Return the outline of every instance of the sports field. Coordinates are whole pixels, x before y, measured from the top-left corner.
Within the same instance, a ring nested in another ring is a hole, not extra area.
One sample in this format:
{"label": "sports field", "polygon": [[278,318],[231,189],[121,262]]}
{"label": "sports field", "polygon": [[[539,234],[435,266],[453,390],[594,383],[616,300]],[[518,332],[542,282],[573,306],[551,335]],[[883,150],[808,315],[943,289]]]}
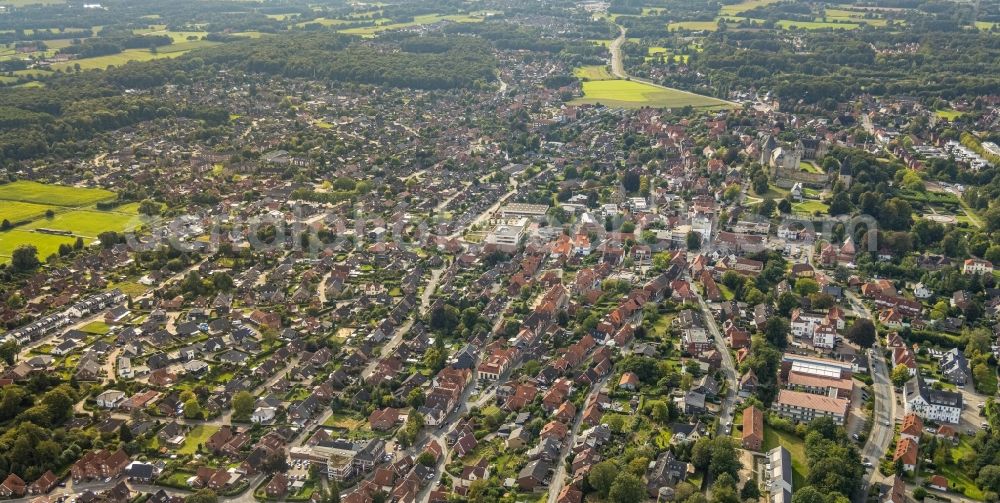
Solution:
{"label": "sports field", "polygon": [[653,107],[664,108],[678,108],[688,106],[699,108],[727,108],[731,107],[730,103],[710,97],[679,90],[664,88],[635,81],[619,80],[585,81],[583,85],[584,96],[573,101],[576,104],[601,104],[612,107],[627,108]]}
{"label": "sports field", "polygon": [[68,186],[44,184],[32,181],[26,181],[22,180],[0,185],[0,200],[25,202],[58,206],[79,206],[91,204],[115,198],[115,193],[107,190],[94,188],[81,188]]}

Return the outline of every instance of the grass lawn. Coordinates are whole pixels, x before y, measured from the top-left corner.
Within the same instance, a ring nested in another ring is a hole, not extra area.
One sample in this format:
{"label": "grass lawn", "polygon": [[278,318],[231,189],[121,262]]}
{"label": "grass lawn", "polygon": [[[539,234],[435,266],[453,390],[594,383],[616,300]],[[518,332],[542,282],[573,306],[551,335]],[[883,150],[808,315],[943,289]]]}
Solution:
{"label": "grass lawn", "polygon": [[0,185],[0,200],[4,200],[63,206],[78,206],[92,204],[114,198],[115,194],[108,190],[92,188],[82,188],[58,185],[54,185],[22,180]]}
{"label": "grass lawn", "polygon": [[733,300],[734,294],[728,287],[720,282],[715,285],[717,285],[725,300],[728,301]]}
{"label": "grass lawn", "polygon": [[996,394],[998,385],[996,372],[996,368],[991,365],[988,379],[975,383],[977,391],[988,396],[992,396]]}
{"label": "grass lawn", "polygon": [[102,335],[107,334],[110,330],[110,326],[106,323],[99,321],[94,321],[82,327],[80,330],[87,333],[92,334]]}
{"label": "grass lawn", "polygon": [[799,213],[805,213],[811,215],[816,211],[823,213],[827,213],[829,206],[821,201],[811,200],[805,200],[798,203],[794,203],[792,206],[794,212]]}
{"label": "grass lawn", "polygon": [[68,231],[76,235],[93,238],[102,232],[111,230],[120,232],[137,228],[143,223],[142,218],[136,215],[131,215],[115,212],[105,211],[75,210],[54,216],[50,219],[45,218],[37,220],[24,226],[25,229],[53,229],[63,231]]}
{"label": "grass lawn", "polygon": [[947,109],[945,110],[939,110],[935,111],[935,115],[940,118],[945,120],[952,121],[959,117],[963,116],[966,113],[955,110]]}
{"label": "grass lawn", "polygon": [[793,487],[802,487],[805,483],[808,473],[808,469],[806,465],[806,456],[804,450],[804,440],[793,435],[776,430],[765,424],[764,429],[764,435],[763,450],[766,451],[774,448],[780,445],[784,447],[790,452],[792,460],[793,476]]}
{"label": "grass lawn", "polygon": [[821,168],[811,161],[803,160],[805,161],[801,161],[800,166],[803,169],[807,172],[812,173],[823,173],[823,170]]}
{"label": "grass lawn", "polygon": [[992,29],[997,23],[982,21],[975,21],[975,27],[980,30],[987,31]]}
{"label": "grass lawn", "polygon": [[730,108],[729,104],[721,100],[684,91],[659,87],[635,81],[623,80],[604,80],[583,82],[584,96],[572,101],[576,104],[601,104],[612,107],[625,108],[655,107],[662,108],[676,108],[688,106],[713,109]]}
{"label": "grass lawn", "polygon": [[218,426],[208,425],[201,424],[194,427],[188,434],[183,444],[178,451],[179,454],[194,454],[200,445],[204,444],[219,428]]}
{"label": "grass lawn", "polygon": [[718,29],[718,25],[717,21],[713,20],[711,21],[685,21],[669,23],[667,27],[668,31],[686,30],[693,31],[715,31]]}
{"label": "grass lawn", "polygon": [[733,417],[732,422],[731,434],[730,435],[738,444],[742,442],[742,435],[743,415],[741,411]]}
{"label": "grass lawn", "polygon": [[605,65],[590,65],[576,68],[573,73],[578,78],[585,81],[591,81],[614,80],[615,78],[608,70]]}
{"label": "grass lawn", "polygon": [[124,293],[130,296],[135,297],[143,295],[148,292],[151,288],[136,282],[126,281],[120,283],[112,284],[109,288],[118,288]]}
{"label": "grass lawn", "polygon": [[187,480],[196,474],[193,472],[182,470],[176,470],[168,477],[163,481],[166,485],[176,487],[187,487]]}
{"label": "grass lawn", "polygon": [[367,422],[363,418],[342,414],[335,413],[323,423],[323,426],[353,430],[357,429]]}
{"label": "grass lawn", "polygon": [[776,200],[776,199],[785,198],[789,196],[790,192],[788,189],[784,189],[770,183],[767,193],[760,194],[753,192],[754,195],[758,197],[763,198],[769,197]]}
{"label": "grass lawn", "polygon": [[968,472],[962,465],[962,459],[967,455],[974,452],[971,446],[968,442],[968,438],[963,436],[960,441],[959,445],[952,448],[951,453],[953,462],[945,466],[938,466],[936,472],[930,471],[925,471],[921,474],[926,478],[936,473],[941,475],[948,479],[951,491],[962,494],[971,499],[976,500],[984,500],[984,494],[982,490],[977,487],[973,479],[969,476]]}
{"label": "grass lawn", "polygon": [[47,210],[51,209],[55,210],[56,208],[52,206],[26,202],[14,201],[3,201],[0,207],[0,221],[4,220],[8,220],[13,223],[25,220],[29,220],[43,216]]}

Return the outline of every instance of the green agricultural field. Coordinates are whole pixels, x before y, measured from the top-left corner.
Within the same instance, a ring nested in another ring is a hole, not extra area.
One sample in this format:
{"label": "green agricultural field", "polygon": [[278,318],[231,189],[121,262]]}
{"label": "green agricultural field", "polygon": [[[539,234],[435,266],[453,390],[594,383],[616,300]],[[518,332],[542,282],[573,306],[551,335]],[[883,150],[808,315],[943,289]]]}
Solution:
{"label": "green agricultural field", "polygon": [[[173,45],[174,44],[199,40],[209,33],[205,31],[181,31],[169,30],[163,25],[154,25],[149,29],[142,29],[132,31],[138,35],[167,35],[171,37]],[[159,48],[164,50],[164,47]]]}
{"label": "green agricultural field", "polygon": [[81,210],[76,210],[60,214],[52,218],[41,218],[22,227],[26,229],[52,229],[62,231],[66,231],[79,236],[94,238],[102,232],[111,230],[120,232],[135,229],[143,223],[142,218],[136,215],[132,215],[111,211]]}
{"label": "green agricultural field", "polygon": [[103,189],[89,188],[81,188],[68,186],[44,184],[31,181],[16,181],[6,184],[0,185],[0,200],[25,202],[58,206],[79,206],[91,204],[114,198],[116,193]]}
{"label": "green agricultural field", "polygon": [[198,49],[218,45],[222,42],[217,42],[206,40],[192,40],[190,41],[186,41],[176,42],[167,46],[158,48],[158,54],[171,57],[175,53],[185,53],[195,49]]}
{"label": "green agricultural field", "polygon": [[[75,68],[76,63],[80,65],[81,70],[101,69],[105,69],[111,66],[120,66],[132,61],[149,61],[158,59],[179,57],[191,49],[170,51],[172,45],[159,48],[157,52],[153,52],[148,49],[128,49],[120,53],[90,58],[77,59],[51,65],[52,70],[57,70],[61,69],[64,71]],[[205,46],[212,44],[211,42],[201,41],[206,42]]]}
{"label": "green agricultural field", "polygon": [[[304,21],[296,24],[297,27],[301,27],[305,26],[309,24],[319,24],[323,26],[333,26],[350,23],[354,21],[347,20],[330,18],[321,17],[308,21]],[[376,20],[377,24],[380,20]]]}
{"label": "green agricultural field", "polygon": [[578,78],[585,81],[591,81],[612,80],[616,78],[608,71],[607,66],[601,65],[590,65],[576,68],[573,73]]}
{"label": "green agricultural field", "polygon": [[382,24],[371,26],[345,29],[338,32],[343,33],[370,37],[382,31],[406,28],[416,26],[431,24],[446,20],[449,21],[462,23],[469,22],[480,22],[484,20],[486,16],[472,15],[450,15],[430,14],[428,15],[415,16],[414,20],[410,22]]}
{"label": "green agricultural field", "polygon": [[[61,244],[66,244],[73,245],[76,240],[76,236],[69,236],[45,234],[16,229],[4,232],[0,232],[0,262],[6,263],[10,261],[13,251],[22,245],[30,244],[35,246],[38,251],[38,256],[40,260],[44,260],[50,255],[58,253],[58,249]],[[85,244],[89,241],[85,238]]]}
{"label": "green agricultural field", "polygon": [[56,210],[55,207],[33,203],[13,201],[3,201],[0,205],[0,221],[7,220],[13,223],[25,220],[29,220],[42,217],[48,209]]}
{"label": "green agricultural field", "polygon": [[720,10],[720,15],[737,15],[749,10],[751,10],[758,7],[776,3],[781,0],[746,0],[737,4],[727,5],[722,6]]}
{"label": "green agricultural field", "polygon": [[715,31],[718,29],[718,25],[717,21],[713,20],[711,21],[686,21],[671,23],[667,26],[668,31],[686,30],[695,31]]}
{"label": "green agricultural field", "polygon": [[604,80],[583,82],[584,97],[572,101],[577,104],[602,104],[607,106],[623,108],[657,107],[662,108],[676,108],[688,106],[713,109],[730,107],[729,103],[710,97],[679,90],[665,88],[635,81],[621,80]]}
{"label": "green agricultural field", "polygon": [[888,20],[881,18],[865,18],[865,12],[851,10],[828,8],[824,10],[824,18],[819,18],[815,21],[843,21],[855,23],[865,23],[874,26],[885,26]]}
{"label": "green agricultural field", "polygon": [[831,28],[833,29],[852,30],[860,28],[861,24],[857,23],[821,22],[808,22],[784,20],[780,20],[775,24],[782,29],[789,30],[793,29],[814,30]]}

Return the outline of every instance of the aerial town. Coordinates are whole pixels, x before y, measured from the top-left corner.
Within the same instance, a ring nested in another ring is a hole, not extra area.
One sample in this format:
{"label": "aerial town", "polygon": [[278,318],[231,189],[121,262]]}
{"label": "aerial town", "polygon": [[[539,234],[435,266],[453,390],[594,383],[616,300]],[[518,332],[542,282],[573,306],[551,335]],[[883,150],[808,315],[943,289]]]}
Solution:
{"label": "aerial town", "polygon": [[639,1],[269,2],[221,0],[87,4],[1,0],[0,10],[0,100],[0,500],[29,503],[641,503],[1000,502],[1000,285],[1000,4],[986,1],[973,13],[964,2]]}

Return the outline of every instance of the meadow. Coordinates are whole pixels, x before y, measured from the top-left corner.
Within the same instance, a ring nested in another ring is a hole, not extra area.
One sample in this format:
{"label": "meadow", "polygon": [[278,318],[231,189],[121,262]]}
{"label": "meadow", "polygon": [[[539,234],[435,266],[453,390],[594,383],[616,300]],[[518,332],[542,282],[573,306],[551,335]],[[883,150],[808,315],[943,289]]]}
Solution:
{"label": "meadow", "polygon": [[134,229],[143,223],[139,216],[110,211],[86,210],[75,210],[57,215],[52,218],[40,218],[22,227],[27,230],[50,229],[69,232],[77,236],[96,238],[98,234],[107,230],[124,231]]}
{"label": "meadow", "polygon": [[[12,253],[19,246],[29,244],[37,248],[39,258],[43,260],[52,254],[57,253],[61,244],[75,244],[77,237],[83,238],[85,244],[90,244],[102,232],[111,230],[120,232],[137,228],[145,221],[138,213],[138,203],[129,203],[107,211],[97,210],[95,206],[97,202],[110,200],[116,197],[115,193],[104,189],[49,185],[31,181],[18,181],[0,186],[0,218],[7,219],[13,223],[28,222],[0,234],[0,262],[9,261]],[[39,228],[70,232],[66,235],[38,232]],[[55,214],[50,218],[45,216],[46,211],[51,209]]]}
{"label": "meadow", "polygon": [[710,21],[685,21],[670,23],[667,27],[668,31],[686,30],[695,31],[716,31],[718,28],[718,24],[716,20]]}
{"label": "meadow", "polygon": [[[22,245],[33,245],[37,248],[39,260],[43,260],[50,255],[58,252],[59,246],[63,244],[73,245],[76,240],[76,236],[65,236],[45,234],[16,229],[4,232],[0,232],[0,262],[8,262],[12,255],[13,251]],[[88,243],[86,237],[83,242]]]}
{"label": "meadow", "polygon": [[29,220],[43,216],[48,209],[55,209],[51,206],[33,203],[13,201],[4,201],[0,207],[0,221],[7,220],[13,223],[25,220]]}
{"label": "meadow", "polygon": [[744,12],[763,6],[776,3],[780,0],[746,0],[736,4],[722,6],[720,10],[720,15],[738,15]]}
{"label": "meadow", "polygon": [[67,186],[43,184],[38,182],[22,180],[0,185],[0,200],[25,202],[58,206],[79,206],[91,204],[115,198],[115,193],[107,190],[94,188],[83,188]]}
{"label": "meadow", "polygon": [[602,104],[607,106],[623,108],[657,107],[662,108],[676,108],[688,106],[699,108],[729,108],[730,104],[721,100],[684,91],[660,87],[636,81],[620,80],[603,80],[583,82],[584,97],[572,101],[576,104]]}
{"label": "meadow", "polygon": [[775,25],[785,30],[796,29],[811,30],[831,28],[835,29],[852,30],[860,28],[861,24],[852,22],[828,22],[816,21],[808,22],[798,21],[780,20]]}
{"label": "meadow", "polygon": [[203,40],[197,40],[178,43],[158,48],[156,52],[146,49],[128,49],[116,54],[72,60],[50,65],[53,70],[67,70],[74,69],[76,64],[80,65],[80,70],[105,69],[111,66],[120,66],[132,61],[148,61],[166,58],[176,58],[194,49],[212,46],[219,43]]}
{"label": "meadow", "polygon": [[608,68],[604,65],[590,65],[588,66],[578,67],[573,72],[576,77],[582,80],[589,81],[611,80],[616,78],[608,71]]}

